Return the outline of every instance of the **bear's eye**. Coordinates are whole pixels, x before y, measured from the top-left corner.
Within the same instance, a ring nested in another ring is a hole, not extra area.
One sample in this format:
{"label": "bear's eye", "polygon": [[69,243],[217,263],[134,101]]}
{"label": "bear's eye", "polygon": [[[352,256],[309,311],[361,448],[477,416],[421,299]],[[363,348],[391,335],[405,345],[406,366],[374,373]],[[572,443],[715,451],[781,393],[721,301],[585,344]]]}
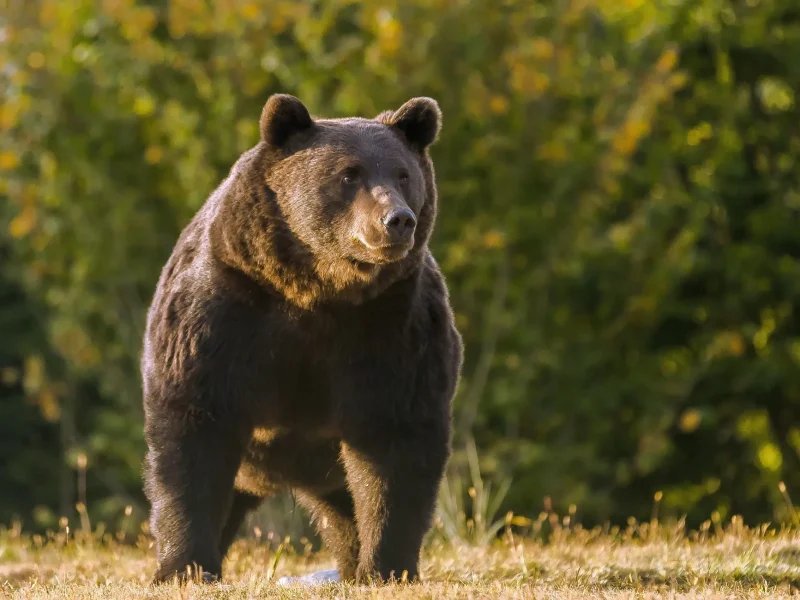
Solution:
{"label": "bear's eye", "polygon": [[353,185],[357,183],[358,179],[358,175],[355,173],[348,173],[343,175],[341,180],[344,185]]}
{"label": "bear's eye", "polygon": [[404,171],[399,174],[399,182],[404,185],[408,183],[409,178],[409,174]]}

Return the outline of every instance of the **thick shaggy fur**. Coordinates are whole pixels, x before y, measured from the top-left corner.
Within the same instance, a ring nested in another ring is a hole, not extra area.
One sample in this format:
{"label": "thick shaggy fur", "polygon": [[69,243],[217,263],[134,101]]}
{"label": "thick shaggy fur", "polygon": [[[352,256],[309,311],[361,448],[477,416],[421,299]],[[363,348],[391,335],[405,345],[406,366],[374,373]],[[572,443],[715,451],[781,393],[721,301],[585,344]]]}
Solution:
{"label": "thick shaggy fur", "polygon": [[[372,120],[355,118],[335,120],[313,119],[296,97],[272,96],[262,112],[260,143],[242,156],[181,235],[159,281],[149,314],[142,363],[147,444],[146,493],[152,505],[151,528],[158,546],[157,582],[201,568],[211,578],[220,576],[222,560],[246,513],[281,486],[291,487],[312,516],[326,545],[335,554],[343,580],[417,576],[420,545],[431,523],[437,489],[449,454],[451,404],[462,360],[461,339],[454,326],[443,277],[427,246],[437,211],[433,166],[426,150],[439,133],[440,113],[435,101],[421,97]],[[409,209],[417,222],[412,234],[387,234],[390,210]]]}

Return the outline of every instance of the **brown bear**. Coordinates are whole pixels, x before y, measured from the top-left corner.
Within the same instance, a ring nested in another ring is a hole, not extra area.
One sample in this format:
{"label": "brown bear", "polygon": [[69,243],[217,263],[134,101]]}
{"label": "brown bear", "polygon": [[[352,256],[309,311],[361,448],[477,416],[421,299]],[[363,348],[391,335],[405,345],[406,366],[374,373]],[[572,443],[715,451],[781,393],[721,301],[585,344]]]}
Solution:
{"label": "brown bear", "polygon": [[146,442],[145,490],[152,507],[151,529],[156,541],[158,565],[155,581],[202,574],[210,580],[220,577],[222,560],[246,514],[282,485],[291,489],[309,513],[336,561],[342,581],[416,579],[422,541],[431,524],[437,491],[450,450],[451,403],[462,363],[462,341],[455,327],[445,283],[428,245],[437,210],[437,191],[428,147],[437,139],[442,115],[435,100],[420,97],[373,119],[314,119],[296,97],[274,94],[262,109],[259,143],[241,156],[181,235],[161,275],[148,316],[142,362]]}

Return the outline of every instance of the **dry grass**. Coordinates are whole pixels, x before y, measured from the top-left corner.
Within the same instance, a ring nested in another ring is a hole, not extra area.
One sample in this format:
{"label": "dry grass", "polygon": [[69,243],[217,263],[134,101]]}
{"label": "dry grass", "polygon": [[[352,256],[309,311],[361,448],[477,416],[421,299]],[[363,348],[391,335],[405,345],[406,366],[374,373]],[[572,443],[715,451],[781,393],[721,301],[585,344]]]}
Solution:
{"label": "dry grass", "polygon": [[707,526],[699,533],[686,534],[680,526],[665,527],[656,523],[634,524],[622,531],[587,530],[557,526],[546,544],[508,531],[501,541],[481,547],[444,543],[433,539],[425,550],[423,564],[424,584],[377,586],[329,585],[313,589],[277,587],[273,580],[281,575],[304,573],[333,566],[325,553],[302,555],[284,553],[274,574],[275,553],[268,545],[249,541],[237,541],[226,563],[226,580],[224,584],[150,587],[147,583],[155,565],[148,539],[141,538],[137,546],[117,544],[106,536],[73,536],[63,532],[44,539],[22,535],[17,530],[0,531],[0,597],[20,599],[179,598],[515,598],[772,598],[793,595],[800,584],[800,532],[748,529],[735,520],[724,528]]}

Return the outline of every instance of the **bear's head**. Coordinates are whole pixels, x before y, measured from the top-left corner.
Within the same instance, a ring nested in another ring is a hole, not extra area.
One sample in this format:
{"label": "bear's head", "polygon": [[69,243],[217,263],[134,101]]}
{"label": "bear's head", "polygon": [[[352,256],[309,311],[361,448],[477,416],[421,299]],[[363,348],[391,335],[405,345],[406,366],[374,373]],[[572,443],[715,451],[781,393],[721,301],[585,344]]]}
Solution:
{"label": "bear's head", "polygon": [[265,280],[297,305],[307,306],[333,299],[359,302],[382,291],[399,279],[410,274],[425,258],[436,211],[436,193],[433,168],[427,149],[437,138],[442,121],[438,104],[430,98],[414,98],[395,111],[384,112],[375,118],[314,119],[298,98],[282,94],[269,97],[260,119],[261,143],[242,157],[232,173],[233,184],[228,194],[236,210],[227,210],[226,245],[235,256],[234,264],[250,275]]}

